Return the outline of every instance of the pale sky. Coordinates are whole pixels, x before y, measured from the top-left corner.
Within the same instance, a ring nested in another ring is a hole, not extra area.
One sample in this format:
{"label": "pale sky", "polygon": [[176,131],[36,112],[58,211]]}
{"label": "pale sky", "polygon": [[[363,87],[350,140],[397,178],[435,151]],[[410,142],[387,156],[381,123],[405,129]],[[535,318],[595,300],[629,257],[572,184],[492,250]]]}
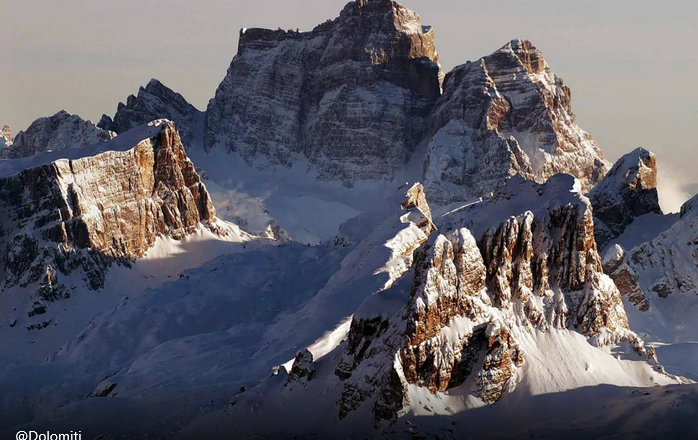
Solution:
{"label": "pale sky", "polygon": [[[444,70],[493,52],[513,38],[529,39],[541,50],[552,68],[572,90],[572,103],[580,126],[592,134],[611,161],[640,145],[658,154],[661,176],[678,186],[698,182],[698,137],[693,130],[698,126],[698,52],[698,0],[649,1],[645,0],[500,0],[406,0],[401,3],[420,14],[423,24],[434,25],[437,45]],[[317,24],[337,16],[347,0],[61,0],[0,0],[0,125],[10,123],[14,133],[27,127],[35,118],[52,114],[62,108],[96,122],[103,112],[113,116],[118,104],[154,76],[203,110],[223,77],[236,49],[240,27],[259,27],[309,30]]]}

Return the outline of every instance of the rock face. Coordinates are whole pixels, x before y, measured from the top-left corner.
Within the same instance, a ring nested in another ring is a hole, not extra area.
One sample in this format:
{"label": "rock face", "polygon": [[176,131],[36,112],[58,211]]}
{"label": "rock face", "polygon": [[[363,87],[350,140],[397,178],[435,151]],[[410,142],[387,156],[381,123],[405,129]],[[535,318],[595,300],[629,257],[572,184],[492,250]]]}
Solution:
{"label": "rock face", "polygon": [[338,18],[318,26],[310,32],[276,31],[261,29],[241,30],[238,52],[207,108],[205,130],[205,149],[221,148],[236,152],[248,163],[262,170],[276,166],[289,167],[300,157],[306,157],[320,180],[340,180],[347,186],[358,180],[389,180],[404,164],[425,132],[427,117],[440,93],[440,71],[432,28],[421,25],[419,16],[395,2],[387,0],[361,0],[348,3]]}
{"label": "rock face", "polygon": [[146,86],[139,89],[137,96],[132,95],[128,96],[126,104],[119,103],[116,114],[113,119],[104,114],[97,126],[103,129],[120,134],[133,128],[158,119],[167,119],[173,121],[176,125],[185,148],[188,148],[194,137],[193,131],[195,124],[203,118],[202,112],[198,111],[194,106],[187,102],[182,95],[173,91],[154,78]]}
{"label": "rock face", "polygon": [[553,73],[540,52],[528,41],[514,40],[492,54],[457,67],[447,75],[443,85],[443,93],[433,111],[425,170],[427,194],[432,202],[441,204],[457,200],[468,200],[487,195],[504,187],[509,176],[518,175],[541,182],[558,173],[571,174],[580,180],[586,192],[603,178],[610,166],[604,159],[602,152],[592,137],[577,126],[571,106],[571,92],[558,76]]}
{"label": "rock face", "polygon": [[76,115],[72,115],[65,110],[61,110],[53,116],[40,118],[35,121],[24,131],[19,132],[10,147],[0,151],[4,158],[14,159],[31,156],[35,154],[50,151],[56,151],[82,147],[99,143],[112,139],[116,134],[98,128],[90,121],[86,121]]}
{"label": "rock face", "polygon": [[[497,226],[485,227],[511,204],[505,197],[454,214],[437,225],[442,232],[433,234],[414,254],[412,289],[406,304],[391,315],[383,311],[372,313],[370,309],[357,312],[352,323],[343,355],[334,372],[343,382],[343,390],[339,403],[339,415],[341,419],[374,397],[373,412],[376,426],[395,420],[410,403],[409,387],[427,388],[430,393],[442,392],[466,384],[469,393],[486,403],[493,403],[515,387],[528,360],[519,340],[528,332],[573,329],[587,337],[590,343],[599,347],[628,341],[638,353],[656,365],[654,353],[630,330],[619,291],[603,270],[594,238],[592,210],[587,199],[570,193],[574,180],[566,176],[542,185],[529,182],[519,186],[520,196],[539,209],[510,217]],[[469,224],[477,231],[483,231],[477,241],[468,228],[451,228],[455,224]],[[556,198],[567,193],[566,199]]]}
{"label": "rock face", "polygon": [[633,249],[621,258],[622,264],[628,267],[639,281],[639,286],[617,282],[622,293],[632,299],[631,295],[644,298],[645,302],[632,301],[642,310],[648,310],[647,301],[650,305],[658,298],[666,298],[672,295],[680,294],[687,295],[698,295],[698,195],[682,206],[680,219],[668,230],[660,234],[656,238]]}
{"label": "rock face", "polygon": [[650,303],[648,298],[642,289],[639,282],[639,277],[635,271],[626,260],[626,252],[620,245],[616,245],[609,249],[603,263],[604,272],[612,278],[620,292],[633,304],[641,311],[645,311],[649,310]]}
{"label": "rock face", "polygon": [[304,385],[315,377],[316,373],[313,361],[313,354],[306,348],[297,353],[291,370],[287,378],[287,385],[295,382]]}
{"label": "rock face", "polygon": [[111,263],[126,264],[144,254],[160,235],[179,239],[195,231],[203,224],[215,233],[226,234],[216,223],[215,211],[205,187],[187,157],[173,123],[168,121],[153,122],[154,135],[126,151],[110,151],[91,157],[74,160],[62,159],[0,180],[0,205],[4,213],[0,230],[0,264],[4,269],[3,287],[37,285],[32,313],[40,314],[50,302],[68,295],[60,283],[60,277],[81,268],[89,288],[98,289],[103,286],[105,272]]}
{"label": "rock face", "polygon": [[657,191],[657,169],[656,158],[654,154],[642,148],[638,148],[622,157],[617,161],[601,183],[594,188],[589,194],[594,210],[597,245],[603,250],[609,242],[622,234],[627,226],[637,217],[650,213],[662,214]]}

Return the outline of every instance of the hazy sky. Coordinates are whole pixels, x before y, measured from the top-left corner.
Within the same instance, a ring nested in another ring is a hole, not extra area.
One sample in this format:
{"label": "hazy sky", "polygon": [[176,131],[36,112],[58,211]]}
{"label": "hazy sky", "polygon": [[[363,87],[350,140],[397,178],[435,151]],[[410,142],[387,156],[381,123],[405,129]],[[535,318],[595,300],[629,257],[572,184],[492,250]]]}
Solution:
{"label": "hazy sky", "polygon": [[[547,62],[572,90],[573,106],[581,127],[592,133],[611,160],[640,145],[657,153],[662,174],[682,183],[698,182],[698,137],[693,130],[698,126],[698,51],[698,0],[647,1],[643,0],[536,0],[522,1],[406,0],[402,3],[421,14],[423,23],[434,26],[443,70],[490,53],[514,38],[530,39],[543,52]],[[2,56],[0,63],[0,124],[9,123],[15,133],[38,117],[52,114],[62,108],[96,122],[103,113],[114,114],[118,101],[123,101],[153,76],[180,93],[199,108],[204,110],[236,51],[240,27],[260,27],[308,30],[327,19],[336,17],[347,0],[109,0],[0,0],[0,37]]]}

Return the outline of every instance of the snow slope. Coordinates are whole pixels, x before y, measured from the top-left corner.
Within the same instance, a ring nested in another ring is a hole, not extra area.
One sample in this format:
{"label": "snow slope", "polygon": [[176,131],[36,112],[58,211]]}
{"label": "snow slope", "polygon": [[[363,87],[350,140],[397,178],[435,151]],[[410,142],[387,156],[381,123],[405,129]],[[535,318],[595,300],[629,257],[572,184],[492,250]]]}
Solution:
{"label": "snow slope", "polygon": [[[319,356],[333,349],[343,336],[347,319],[370,293],[384,289],[409,266],[412,250],[426,235],[414,222],[424,219],[408,212],[381,223],[358,245],[332,244],[311,247],[295,243],[257,248],[258,241],[239,242],[222,251],[235,253],[220,257],[180,275],[167,271],[154,279],[173,281],[121,298],[124,292],[122,272],[109,279],[105,292],[115,292],[111,299],[116,305],[113,309],[94,318],[79,336],[63,346],[43,364],[29,361],[6,366],[0,381],[8,391],[3,399],[2,427],[11,431],[20,423],[58,427],[65,416],[81,422],[85,432],[120,432],[124,429],[123,420],[109,420],[107,415],[129,407],[129,432],[149,432],[161,436],[177,426],[178,421],[194,417],[188,410],[197,402],[220,408],[241,385],[253,385],[271,373],[272,368],[291,359],[299,347],[310,346]],[[154,273],[191,254],[176,252],[190,247],[185,243],[164,242],[152,249],[148,259],[136,262]],[[160,426],[153,411],[158,411],[164,401],[172,410],[172,419]],[[393,213],[404,196],[404,189],[394,196]],[[347,225],[348,230],[370,228],[369,223],[358,220],[362,225]]]}

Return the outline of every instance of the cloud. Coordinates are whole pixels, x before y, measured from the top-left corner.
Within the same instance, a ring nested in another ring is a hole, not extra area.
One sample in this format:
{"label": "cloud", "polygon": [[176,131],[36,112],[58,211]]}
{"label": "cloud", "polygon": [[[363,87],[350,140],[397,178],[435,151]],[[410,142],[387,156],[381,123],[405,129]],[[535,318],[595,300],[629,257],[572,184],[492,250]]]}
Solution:
{"label": "cloud", "polygon": [[660,167],[658,171],[658,189],[660,206],[665,213],[678,212],[682,204],[684,203],[692,196],[691,189],[696,184],[691,184],[687,177],[675,172],[671,172],[665,168]]}
{"label": "cloud", "polygon": [[265,205],[263,198],[259,197],[252,197],[245,192],[238,189],[226,188],[220,186],[212,182],[206,182],[207,188],[216,209],[218,217],[237,224],[245,230],[252,233],[258,233],[263,231],[272,219]]}

